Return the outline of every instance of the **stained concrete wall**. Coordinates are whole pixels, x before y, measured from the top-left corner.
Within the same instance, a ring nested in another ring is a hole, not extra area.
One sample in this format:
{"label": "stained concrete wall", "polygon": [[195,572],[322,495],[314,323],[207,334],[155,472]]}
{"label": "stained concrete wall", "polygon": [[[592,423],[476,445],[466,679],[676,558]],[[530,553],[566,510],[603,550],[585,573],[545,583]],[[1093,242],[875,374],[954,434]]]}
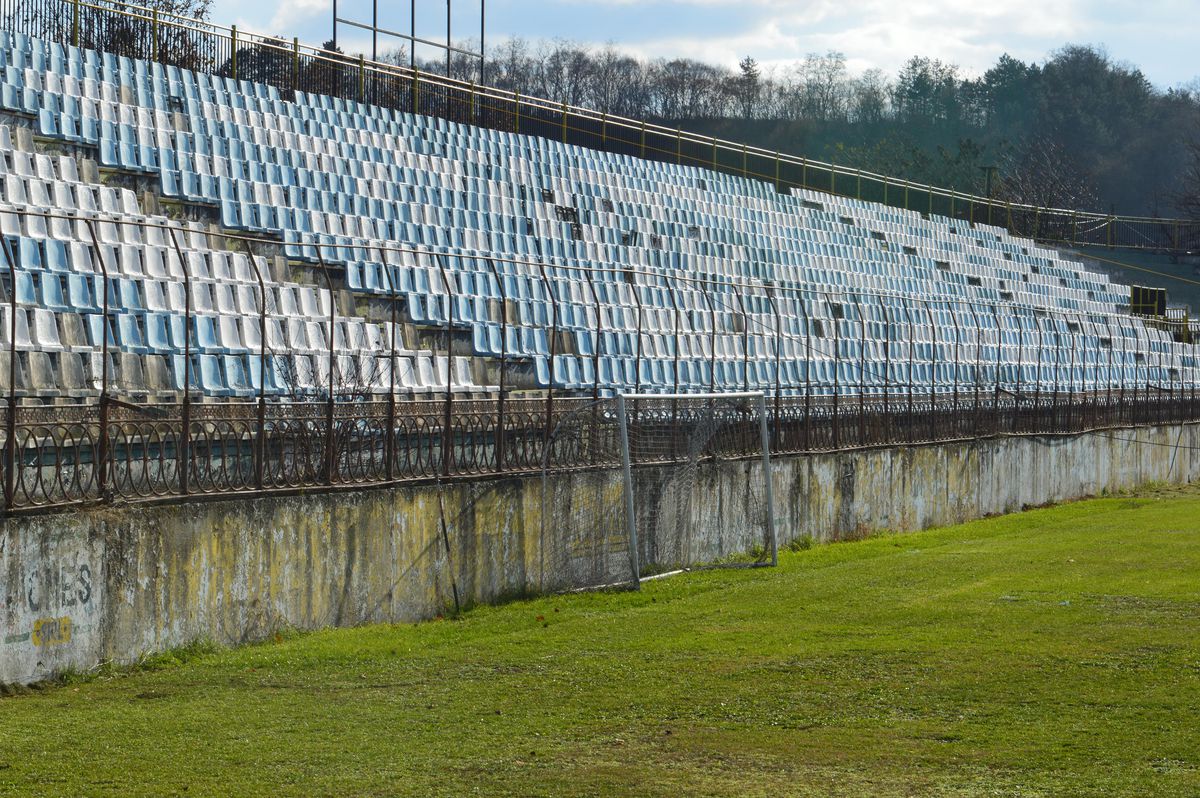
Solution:
{"label": "stained concrete wall", "polygon": [[[429,618],[461,603],[494,601],[513,594],[599,583],[627,572],[628,553],[618,530],[606,529],[594,537],[561,535],[542,523],[542,480],[533,478],[276,498],[117,508],[6,521],[0,524],[0,683],[33,681],[107,661],[130,662],[145,654],[205,638],[229,645],[264,638],[283,626],[304,629]],[[829,541],[876,529],[913,530],[1160,481],[1187,482],[1200,478],[1200,425],[1189,425],[1048,438],[1018,438],[777,458],[771,473],[780,540],[806,535]],[[745,522],[748,507],[761,497],[761,463],[733,460],[701,475],[693,495],[688,540],[671,540],[664,530],[643,530],[642,563],[688,547],[690,556],[710,559],[748,548],[761,539]],[[549,487],[551,506],[620,522],[620,483],[592,472],[557,475]]]}

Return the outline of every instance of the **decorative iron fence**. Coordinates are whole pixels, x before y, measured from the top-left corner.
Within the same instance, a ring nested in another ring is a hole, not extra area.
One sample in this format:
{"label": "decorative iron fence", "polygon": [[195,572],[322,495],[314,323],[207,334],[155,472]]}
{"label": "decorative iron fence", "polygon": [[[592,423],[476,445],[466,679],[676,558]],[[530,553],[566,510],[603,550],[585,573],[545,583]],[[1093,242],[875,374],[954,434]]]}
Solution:
{"label": "decorative iron fence", "polygon": [[272,85],[284,92],[304,91],[501,130],[530,134],[607,152],[712,169],[770,183],[780,192],[798,187],[930,214],[1003,227],[1017,235],[1059,244],[1184,251],[1200,250],[1200,220],[1126,216],[1012,203],[772,151],[462,81],[401,66],[373,62],[301,44],[298,40],[267,36],[159,12],[128,3],[94,3],[83,0],[0,0],[0,26],[60,44],[101,50],[242,81]]}
{"label": "decorative iron fence", "polygon": [[[548,470],[586,469],[594,465],[588,448],[561,441],[547,449],[554,423],[573,405],[565,402],[549,417],[543,400],[406,401],[401,399],[344,405],[322,401],[266,405],[259,403],[127,405],[105,397],[85,404],[47,407],[11,406],[3,409],[3,445],[0,454],[6,512],[46,511],[115,502],[137,502],[203,496],[241,496],[349,486],[381,486],[455,478],[539,474],[544,457]],[[882,397],[786,397],[769,403],[773,455],[798,454],[871,447],[924,444],[1011,435],[1060,435],[1115,428],[1200,421],[1200,403],[1192,391],[1164,393],[962,397],[923,397],[910,392]],[[723,457],[760,457],[762,449],[751,433],[742,440],[723,441]],[[654,417],[658,427],[687,429],[687,413],[675,420],[665,410]],[[447,426],[446,403],[452,409]]]}

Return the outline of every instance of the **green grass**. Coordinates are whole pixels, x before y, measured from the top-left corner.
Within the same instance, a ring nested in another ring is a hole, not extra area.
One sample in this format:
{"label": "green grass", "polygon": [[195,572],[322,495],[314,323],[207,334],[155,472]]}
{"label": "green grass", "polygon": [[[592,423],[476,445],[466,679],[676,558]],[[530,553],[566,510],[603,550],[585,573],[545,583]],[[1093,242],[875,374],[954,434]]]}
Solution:
{"label": "green grass", "polygon": [[460,620],[320,632],[231,651],[202,646],[134,670],[0,698],[0,794],[77,795],[879,795],[1200,795],[1200,500],[1195,493],[1095,500],[938,530],[785,552],[779,568],[708,572],[650,582],[640,593],[554,597],[473,610]]}

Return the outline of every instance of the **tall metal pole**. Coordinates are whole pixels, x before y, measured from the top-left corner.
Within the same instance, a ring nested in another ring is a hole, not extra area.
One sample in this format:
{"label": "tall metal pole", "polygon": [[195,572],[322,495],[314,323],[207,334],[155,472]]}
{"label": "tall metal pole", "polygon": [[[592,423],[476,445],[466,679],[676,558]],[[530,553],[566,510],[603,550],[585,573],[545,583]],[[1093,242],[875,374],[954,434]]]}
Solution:
{"label": "tall metal pole", "polygon": [[372,0],[372,61],[378,64],[377,38],[378,36],[378,0]]}
{"label": "tall metal pole", "polygon": [[486,0],[481,0],[480,23],[480,75],[479,80],[481,84],[486,83],[485,76],[486,51],[485,40]]}
{"label": "tall metal pole", "polygon": [[[410,44],[410,69],[415,70],[416,66],[415,53],[416,40],[415,33],[415,6],[416,8],[415,0],[411,0],[410,5],[410,36],[409,40]],[[378,0],[373,1],[377,3]]]}
{"label": "tall metal pole", "polygon": [[452,57],[451,17],[452,11],[452,4],[451,0],[447,0],[446,5],[446,78],[451,77]]}
{"label": "tall metal pole", "polygon": [[622,453],[622,463],[625,487],[625,514],[629,537],[632,583],[635,589],[640,589],[640,572],[631,465],[630,448],[628,431],[627,408],[624,395],[618,392],[616,396],[616,404]]}
{"label": "tall metal pole", "polygon": [[768,428],[767,417],[766,392],[759,395],[760,430],[762,450],[764,496],[766,507],[766,519],[768,530],[772,566],[778,566],[778,544],[776,534],[770,455],[770,434]]}

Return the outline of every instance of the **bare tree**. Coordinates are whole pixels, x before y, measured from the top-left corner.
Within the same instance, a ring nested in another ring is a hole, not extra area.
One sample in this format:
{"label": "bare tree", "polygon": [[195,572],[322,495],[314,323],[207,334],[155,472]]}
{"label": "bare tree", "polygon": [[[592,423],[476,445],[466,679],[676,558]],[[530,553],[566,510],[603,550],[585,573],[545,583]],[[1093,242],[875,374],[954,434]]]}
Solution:
{"label": "bare tree", "polygon": [[1028,140],[1024,147],[1010,155],[1001,168],[1001,183],[994,193],[998,199],[1046,208],[1079,209],[1095,209],[1099,204],[1098,192],[1086,168],[1078,162],[1078,158],[1051,136],[1037,135]]}
{"label": "bare tree", "polygon": [[1175,204],[1180,214],[1187,218],[1200,220],[1200,133],[1188,145],[1189,162],[1183,176],[1182,185],[1175,198]]}

